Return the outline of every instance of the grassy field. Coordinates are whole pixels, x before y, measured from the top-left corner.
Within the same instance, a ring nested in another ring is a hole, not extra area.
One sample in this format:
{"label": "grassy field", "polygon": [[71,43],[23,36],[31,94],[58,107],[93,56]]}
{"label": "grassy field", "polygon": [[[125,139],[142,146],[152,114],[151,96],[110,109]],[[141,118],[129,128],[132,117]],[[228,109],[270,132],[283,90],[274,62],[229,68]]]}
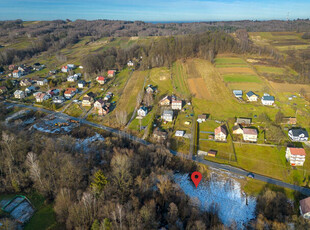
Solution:
{"label": "grassy field", "polygon": [[225,82],[248,82],[261,83],[262,81],[259,77],[255,75],[243,74],[238,74],[232,73],[234,74],[226,74],[222,76]]}
{"label": "grassy field", "polygon": [[284,68],[270,66],[256,65],[255,66],[255,67],[259,73],[275,74],[283,74],[285,70]]}
{"label": "grassy field", "polygon": [[186,66],[183,65],[185,64],[180,61],[178,61],[174,63],[172,67],[172,78],[173,84],[175,87],[177,93],[183,96],[188,96],[190,93],[188,85],[187,80]]}
{"label": "grassy field", "polygon": [[122,94],[117,103],[116,108],[112,113],[114,113],[114,114],[118,111],[122,111],[122,110],[127,112],[127,118],[129,119],[134,111],[135,108],[137,104],[137,97],[139,93],[143,92],[143,84],[145,79],[148,75],[148,71],[135,71],[132,75],[128,82],[123,90]]}
{"label": "grassy field", "polygon": [[69,115],[74,117],[78,117],[82,115],[83,113],[83,111],[78,104],[74,103],[72,103],[65,111],[65,113]]}
{"label": "grassy field", "polygon": [[165,67],[160,67],[162,68],[155,68],[151,69],[149,73],[149,77],[146,85],[148,84],[152,84],[152,85],[157,87],[158,91],[158,95],[161,96],[169,94],[169,95],[173,94],[174,90],[172,84],[171,78],[171,74],[169,69]]}

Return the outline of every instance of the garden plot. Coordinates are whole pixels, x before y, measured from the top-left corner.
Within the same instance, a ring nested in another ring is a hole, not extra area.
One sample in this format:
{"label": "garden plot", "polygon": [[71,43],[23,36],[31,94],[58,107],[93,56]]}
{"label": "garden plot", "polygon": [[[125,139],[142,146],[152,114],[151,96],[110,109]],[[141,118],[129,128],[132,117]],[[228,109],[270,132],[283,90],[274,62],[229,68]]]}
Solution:
{"label": "garden plot", "polygon": [[190,179],[188,174],[176,174],[174,177],[175,182],[177,183],[184,192],[187,195],[193,199],[198,199],[200,203],[200,208],[203,210],[216,212],[223,223],[228,227],[235,222],[237,225],[238,229],[245,229],[244,225],[250,221],[250,220],[255,218],[256,199],[253,197],[247,196],[241,189],[240,183],[228,175],[224,176],[220,174],[212,172],[209,181],[202,181],[196,189],[194,185]]}

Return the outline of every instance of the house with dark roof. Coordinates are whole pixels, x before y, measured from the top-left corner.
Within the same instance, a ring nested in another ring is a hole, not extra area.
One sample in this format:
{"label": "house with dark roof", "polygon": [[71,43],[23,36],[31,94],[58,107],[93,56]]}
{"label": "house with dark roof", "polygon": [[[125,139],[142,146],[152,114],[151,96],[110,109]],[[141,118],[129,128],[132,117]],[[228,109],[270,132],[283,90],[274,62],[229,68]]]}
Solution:
{"label": "house with dark roof", "polygon": [[242,98],[243,94],[243,91],[241,90],[233,90],[233,95],[234,93],[235,97],[240,98]]}
{"label": "house with dark roof", "polygon": [[262,104],[265,105],[273,105],[275,101],[275,98],[272,96],[263,96],[261,99]]}
{"label": "house with dark roof", "polygon": [[298,128],[300,129],[293,129],[289,130],[288,135],[292,141],[297,142],[304,142],[308,140],[309,136],[308,137],[308,132],[304,129]]}
{"label": "house with dark roof", "polygon": [[243,134],[243,130],[241,125],[240,124],[236,124],[238,125],[233,126],[232,131],[233,129],[233,134],[238,135],[239,135]]}
{"label": "house with dark roof", "polygon": [[310,220],[310,197],[309,197],[307,198],[306,198],[302,200],[300,200],[300,207],[299,205],[300,212],[303,217],[304,218]]}
{"label": "house with dark roof", "polygon": [[252,91],[248,91],[250,92],[246,93],[247,99],[248,97],[248,101],[257,101],[258,99],[258,95],[257,95]]}
{"label": "house with dark roof", "polygon": [[148,110],[145,106],[141,106],[137,112],[138,117],[145,117],[147,115],[148,111]]}

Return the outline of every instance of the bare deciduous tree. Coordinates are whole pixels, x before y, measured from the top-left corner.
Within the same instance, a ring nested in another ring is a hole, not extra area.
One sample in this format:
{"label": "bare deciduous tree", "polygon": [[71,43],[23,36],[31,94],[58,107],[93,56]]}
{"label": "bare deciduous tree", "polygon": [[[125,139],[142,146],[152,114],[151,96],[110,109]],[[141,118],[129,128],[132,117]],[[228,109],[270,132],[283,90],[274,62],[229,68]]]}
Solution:
{"label": "bare deciduous tree", "polygon": [[119,125],[120,124],[122,126],[126,125],[127,121],[127,112],[124,110],[120,110],[122,111],[117,111],[116,114],[116,119]]}

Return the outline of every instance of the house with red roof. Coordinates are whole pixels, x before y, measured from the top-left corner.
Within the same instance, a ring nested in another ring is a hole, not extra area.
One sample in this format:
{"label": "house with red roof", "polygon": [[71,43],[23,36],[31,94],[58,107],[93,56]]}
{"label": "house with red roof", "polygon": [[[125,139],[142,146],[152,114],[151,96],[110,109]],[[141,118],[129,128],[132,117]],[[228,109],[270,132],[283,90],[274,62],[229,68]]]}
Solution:
{"label": "house with red roof", "polygon": [[225,125],[222,125],[218,127],[214,130],[214,139],[217,141],[226,141],[227,135],[227,130]]}
{"label": "house with red roof", "polygon": [[114,77],[116,73],[116,70],[108,70],[107,75],[108,73],[108,77]]}
{"label": "house with red roof", "polygon": [[20,78],[22,76],[22,72],[19,70],[14,70],[13,73],[13,77],[16,78]]}
{"label": "house with red roof", "polygon": [[105,77],[101,76],[98,76],[96,79],[97,82],[102,85],[105,84],[106,79],[105,81]]}
{"label": "house with red roof", "polygon": [[286,152],[286,158],[289,163],[293,166],[303,166],[303,165],[305,161],[306,153],[304,149],[302,148],[291,147],[287,147]]}
{"label": "house with red roof", "polygon": [[70,99],[77,93],[77,89],[75,88],[67,88],[65,92],[64,91],[64,96],[66,99]]}

